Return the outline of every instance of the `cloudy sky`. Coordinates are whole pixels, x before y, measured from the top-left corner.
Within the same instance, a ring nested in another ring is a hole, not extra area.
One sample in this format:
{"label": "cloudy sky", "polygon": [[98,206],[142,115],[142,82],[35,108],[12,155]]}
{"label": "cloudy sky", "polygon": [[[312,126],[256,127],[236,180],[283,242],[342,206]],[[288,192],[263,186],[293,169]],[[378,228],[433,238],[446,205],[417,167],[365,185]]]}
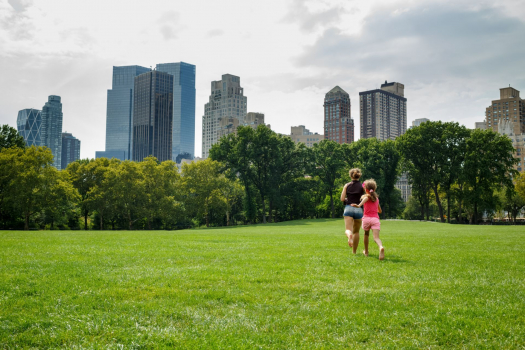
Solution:
{"label": "cloudy sky", "polygon": [[63,96],[64,131],[71,132],[82,141],[81,158],[94,157],[96,150],[105,150],[106,95],[111,86],[112,66],[129,65],[153,66],[157,63],[184,61],[197,66],[196,137],[196,156],[201,153],[201,120],[210,91],[210,82],[228,73],[240,76],[248,101],[248,111],[265,113],[267,121],[276,132],[289,133],[292,125],[304,125],[312,131],[323,133],[323,95],[337,84],[350,94],[357,139],[359,135],[358,92],[378,88],[385,80],[403,82],[408,103],[408,122],[425,117],[432,120],[457,121],[469,127],[484,119],[484,109],[499,96],[499,88],[510,85],[525,93],[525,0],[488,1],[480,0],[431,1],[385,0],[352,1],[254,0],[185,1],[175,0],[0,0],[0,124],[16,125],[17,111],[26,108],[41,108],[51,94]]}

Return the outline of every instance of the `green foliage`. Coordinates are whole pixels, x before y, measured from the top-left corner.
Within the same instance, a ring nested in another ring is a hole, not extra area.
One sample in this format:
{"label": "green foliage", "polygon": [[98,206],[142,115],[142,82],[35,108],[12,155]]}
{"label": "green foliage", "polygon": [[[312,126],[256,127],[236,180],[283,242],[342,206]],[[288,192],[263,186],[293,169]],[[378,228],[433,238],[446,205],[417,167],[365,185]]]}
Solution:
{"label": "green foliage", "polygon": [[382,221],[381,235],[386,251],[385,261],[379,261],[376,246],[371,242],[370,258],[351,255],[341,221],[321,219],[262,225],[189,230],[179,233],[157,231],[105,232],[0,232],[0,288],[1,294],[0,349],[13,349],[336,349],[521,349],[525,343],[525,289],[521,287],[525,271],[523,226],[481,226],[445,225],[437,223]]}
{"label": "green foliage", "polygon": [[6,124],[5,124],[0,127],[0,151],[4,150],[3,149],[15,147],[16,148],[25,148],[26,144],[24,138],[19,134],[17,130],[13,128]]}

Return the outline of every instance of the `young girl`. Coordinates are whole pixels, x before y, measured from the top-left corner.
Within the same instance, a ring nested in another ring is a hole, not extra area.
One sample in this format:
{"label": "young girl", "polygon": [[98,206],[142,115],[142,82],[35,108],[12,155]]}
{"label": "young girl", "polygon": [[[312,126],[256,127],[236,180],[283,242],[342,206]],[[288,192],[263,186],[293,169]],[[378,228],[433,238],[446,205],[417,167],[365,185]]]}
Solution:
{"label": "young girl", "polygon": [[[362,227],[365,232],[365,236],[368,236],[370,230],[372,228],[374,240],[379,248],[379,260],[384,260],[384,248],[379,237],[380,227],[379,215],[377,214],[382,212],[379,202],[378,196],[376,192],[377,188],[376,182],[372,179],[364,181],[364,185],[366,194],[362,196],[359,205],[351,204],[352,206],[360,208],[360,207],[364,206],[364,215],[362,221]],[[365,256],[368,256],[368,244],[365,244],[365,249],[363,252]],[[368,243],[366,239],[365,243]]]}

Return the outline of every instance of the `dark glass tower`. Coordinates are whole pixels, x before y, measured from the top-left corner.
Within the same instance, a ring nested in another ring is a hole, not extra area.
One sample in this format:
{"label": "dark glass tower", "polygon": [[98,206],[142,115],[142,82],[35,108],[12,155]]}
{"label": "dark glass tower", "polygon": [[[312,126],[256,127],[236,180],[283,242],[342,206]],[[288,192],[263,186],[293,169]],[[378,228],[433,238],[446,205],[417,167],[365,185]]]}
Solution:
{"label": "dark glass tower", "polygon": [[324,104],[324,135],[325,139],[334,141],[340,144],[354,142],[354,121],[351,117],[351,104],[349,94],[338,86],[336,86],[325,95]]}
{"label": "dark glass tower", "polygon": [[61,98],[60,96],[50,95],[42,110],[42,114],[41,137],[42,145],[51,149],[54,158],[53,162],[53,166],[58,169],[61,169],[62,130],[63,117]]}
{"label": "dark glass tower", "polygon": [[156,69],[158,71],[167,73],[173,76],[173,117],[172,152],[172,161],[179,159],[184,158],[194,159],[195,137],[195,110],[196,92],[195,88],[196,66],[182,62],[179,63],[169,63],[157,64]]}
{"label": "dark glass tower", "polygon": [[132,129],[134,78],[139,75],[150,71],[150,68],[135,65],[129,66],[113,67],[112,89],[108,90],[107,95],[106,145],[105,146],[105,152],[96,152],[96,157],[117,158],[123,160],[127,160],[131,159],[132,141]]}
{"label": "dark glass tower", "polygon": [[170,74],[158,71],[153,71],[139,75],[135,78],[133,112],[133,154],[132,159],[135,161],[141,161],[146,157],[151,155],[155,157],[160,161],[172,160],[173,120],[173,83],[174,77]]}
{"label": "dark glass tower", "polygon": [[23,137],[25,141],[27,146],[42,146],[41,133],[42,118],[40,110],[32,109],[25,109],[20,111],[19,111],[17,119],[17,127],[19,134]]}
{"label": "dark glass tower", "polygon": [[62,162],[61,160],[62,169],[66,169],[67,165],[75,161],[80,159],[80,148],[81,142],[70,133],[62,133]]}

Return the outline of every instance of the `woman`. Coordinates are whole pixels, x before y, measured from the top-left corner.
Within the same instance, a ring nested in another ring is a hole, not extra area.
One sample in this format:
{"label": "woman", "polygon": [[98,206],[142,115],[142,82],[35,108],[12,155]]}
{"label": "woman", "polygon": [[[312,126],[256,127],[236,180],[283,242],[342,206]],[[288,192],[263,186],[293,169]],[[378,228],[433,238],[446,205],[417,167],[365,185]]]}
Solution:
{"label": "woman", "polygon": [[345,227],[345,233],[348,239],[348,245],[353,248],[353,253],[356,254],[357,248],[359,241],[359,231],[362,223],[363,211],[361,208],[352,207],[352,204],[359,204],[361,200],[361,196],[365,194],[365,191],[362,184],[359,180],[362,174],[360,168],[354,168],[349,171],[349,174],[352,181],[344,186],[341,196],[341,201],[343,201],[345,205],[344,215]]}

